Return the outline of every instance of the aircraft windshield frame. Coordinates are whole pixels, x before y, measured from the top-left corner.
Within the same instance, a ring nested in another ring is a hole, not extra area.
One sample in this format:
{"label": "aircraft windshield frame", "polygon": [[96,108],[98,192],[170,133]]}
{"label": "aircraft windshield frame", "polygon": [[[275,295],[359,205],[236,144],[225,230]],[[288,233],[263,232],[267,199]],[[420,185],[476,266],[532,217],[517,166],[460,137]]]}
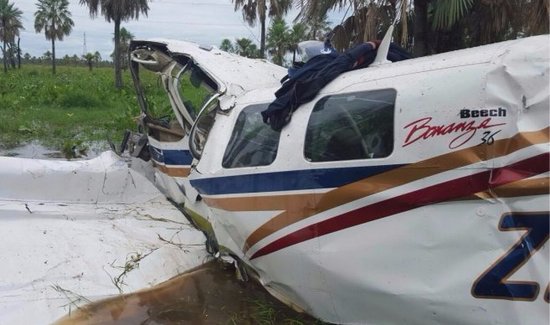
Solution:
{"label": "aircraft windshield frame", "polygon": [[[192,120],[196,121],[197,117],[206,104],[217,94],[219,94],[217,83],[212,79],[197,65],[190,59],[186,65],[174,76],[174,81],[175,87],[178,91],[178,95],[187,112]],[[188,96],[190,88],[194,88],[195,92],[195,96]]]}
{"label": "aircraft windshield frame", "polygon": [[173,53],[167,50],[166,45],[154,43],[155,44],[140,44],[130,49],[130,68],[140,107],[146,116],[150,116],[150,104],[147,98],[147,94],[141,79],[139,67],[152,72],[158,74],[161,86],[166,91],[171,103],[172,109],[176,114],[183,117],[183,122],[189,127],[193,125],[200,111],[214,97],[220,94],[221,85],[198,65],[194,62],[192,57],[179,53]]}

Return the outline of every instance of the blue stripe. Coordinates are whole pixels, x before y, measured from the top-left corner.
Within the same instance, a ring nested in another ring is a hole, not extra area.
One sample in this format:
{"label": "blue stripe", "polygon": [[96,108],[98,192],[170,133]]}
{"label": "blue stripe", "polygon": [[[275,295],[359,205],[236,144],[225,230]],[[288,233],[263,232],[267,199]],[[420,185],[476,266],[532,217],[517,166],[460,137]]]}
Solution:
{"label": "blue stripe", "polygon": [[193,158],[189,150],[163,150],[164,156],[164,161],[166,165],[191,165]]}
{"label": "blue stripe", "polygon": [[164,150],[151,146],[150,145],[149,150],[153,159],[158,162],[167,165],[191,165],[193,158],[189,150]]}
{"label": "blue stripe", "polygon": [[403,166],[403,164],[397,164],[395,165],[389,165],[361,167],[319,169],[300,170],[257,174],[247,174],[243,175],[219,177],[195,179],[191,180],[191,185],[197,189],[200,194],[208,195],[265,192],[288,191],[338,187],[381,173]]}

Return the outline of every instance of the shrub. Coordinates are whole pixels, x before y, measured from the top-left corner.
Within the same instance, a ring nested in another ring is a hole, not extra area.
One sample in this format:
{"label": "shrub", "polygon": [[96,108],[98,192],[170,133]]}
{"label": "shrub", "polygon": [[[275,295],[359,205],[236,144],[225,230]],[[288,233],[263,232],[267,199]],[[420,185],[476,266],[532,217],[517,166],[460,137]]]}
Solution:
{"label": "shrub", "polygon": [[60,95],[57,102],[61,107],[66,108],[72,108],[76,107],[89,108],[99,107],[103,102],[94,95],[94,94],[80,90],[77,91],[67,92]]}

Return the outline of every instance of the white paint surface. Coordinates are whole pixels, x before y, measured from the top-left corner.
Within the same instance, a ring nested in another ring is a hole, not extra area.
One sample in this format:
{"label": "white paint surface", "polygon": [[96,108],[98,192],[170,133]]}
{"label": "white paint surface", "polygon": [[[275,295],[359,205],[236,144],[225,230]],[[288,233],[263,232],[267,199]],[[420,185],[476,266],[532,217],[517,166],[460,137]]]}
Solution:
{"label": "white paint surface", "polygon": [[54,321],[83,304],[120,293],[114,282],[120,277],[119,288],[126,293],[152,286],[202,264],[210,258],[204,248],[205,236],[192,227],[182,214],[141,174],[129,168],[127,164],[109,151],[92,160],[69,162],[0,157],[0,241],[2,248],[0,261],[0,324],[46,324]]}

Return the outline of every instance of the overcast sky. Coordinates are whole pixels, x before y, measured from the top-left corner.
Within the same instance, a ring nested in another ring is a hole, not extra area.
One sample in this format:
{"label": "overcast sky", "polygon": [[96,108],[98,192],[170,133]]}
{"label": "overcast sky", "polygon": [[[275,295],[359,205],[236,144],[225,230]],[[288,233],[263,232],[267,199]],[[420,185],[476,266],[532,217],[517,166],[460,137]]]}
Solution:
{"label": "overcast sky", "polygon": [[[202,44],[219,45],[224,38],[232,39],[245,37],[250,38],[259,44],[259,25],[250,28],[243,20],[241,12],[234,12],[234,6],[230,0],[152,0],[149,4],[150,9],[147,16],[140,16],[139,20],[132,20],[121,24],[134,35],[136,39],[146,39],[156,37],[169,38],[192,41]],[[80,57],[84,52],[84,38],[86,41],[86,52],[92,52],[99,51],[104,59],[109,58],[113,50],[113,40],[114,24],[106,22],[102,15],[91,20],[87,7],[80,5],[78,0],[69,0],[70,4],[69,9],[75,24],[72,33],[60,42],[56,41],[56,57],[60,58],[67,54],[71,56],[76,53]],[[42,56],[46,51],[51,50],[51,42],[46,40],[43,33],[37,34],[34,29],[34,14],[36,10],[36,1],[30,0],[11,0],[23,13],[23,25],[25,29],[21,33],[21,48],[23,53],[29,53],[33,56]],[[332,14],[331,19],[333,23],[339,23],[344,14]],[[296,11],[289,15],[288,22],[295,17]]]}

